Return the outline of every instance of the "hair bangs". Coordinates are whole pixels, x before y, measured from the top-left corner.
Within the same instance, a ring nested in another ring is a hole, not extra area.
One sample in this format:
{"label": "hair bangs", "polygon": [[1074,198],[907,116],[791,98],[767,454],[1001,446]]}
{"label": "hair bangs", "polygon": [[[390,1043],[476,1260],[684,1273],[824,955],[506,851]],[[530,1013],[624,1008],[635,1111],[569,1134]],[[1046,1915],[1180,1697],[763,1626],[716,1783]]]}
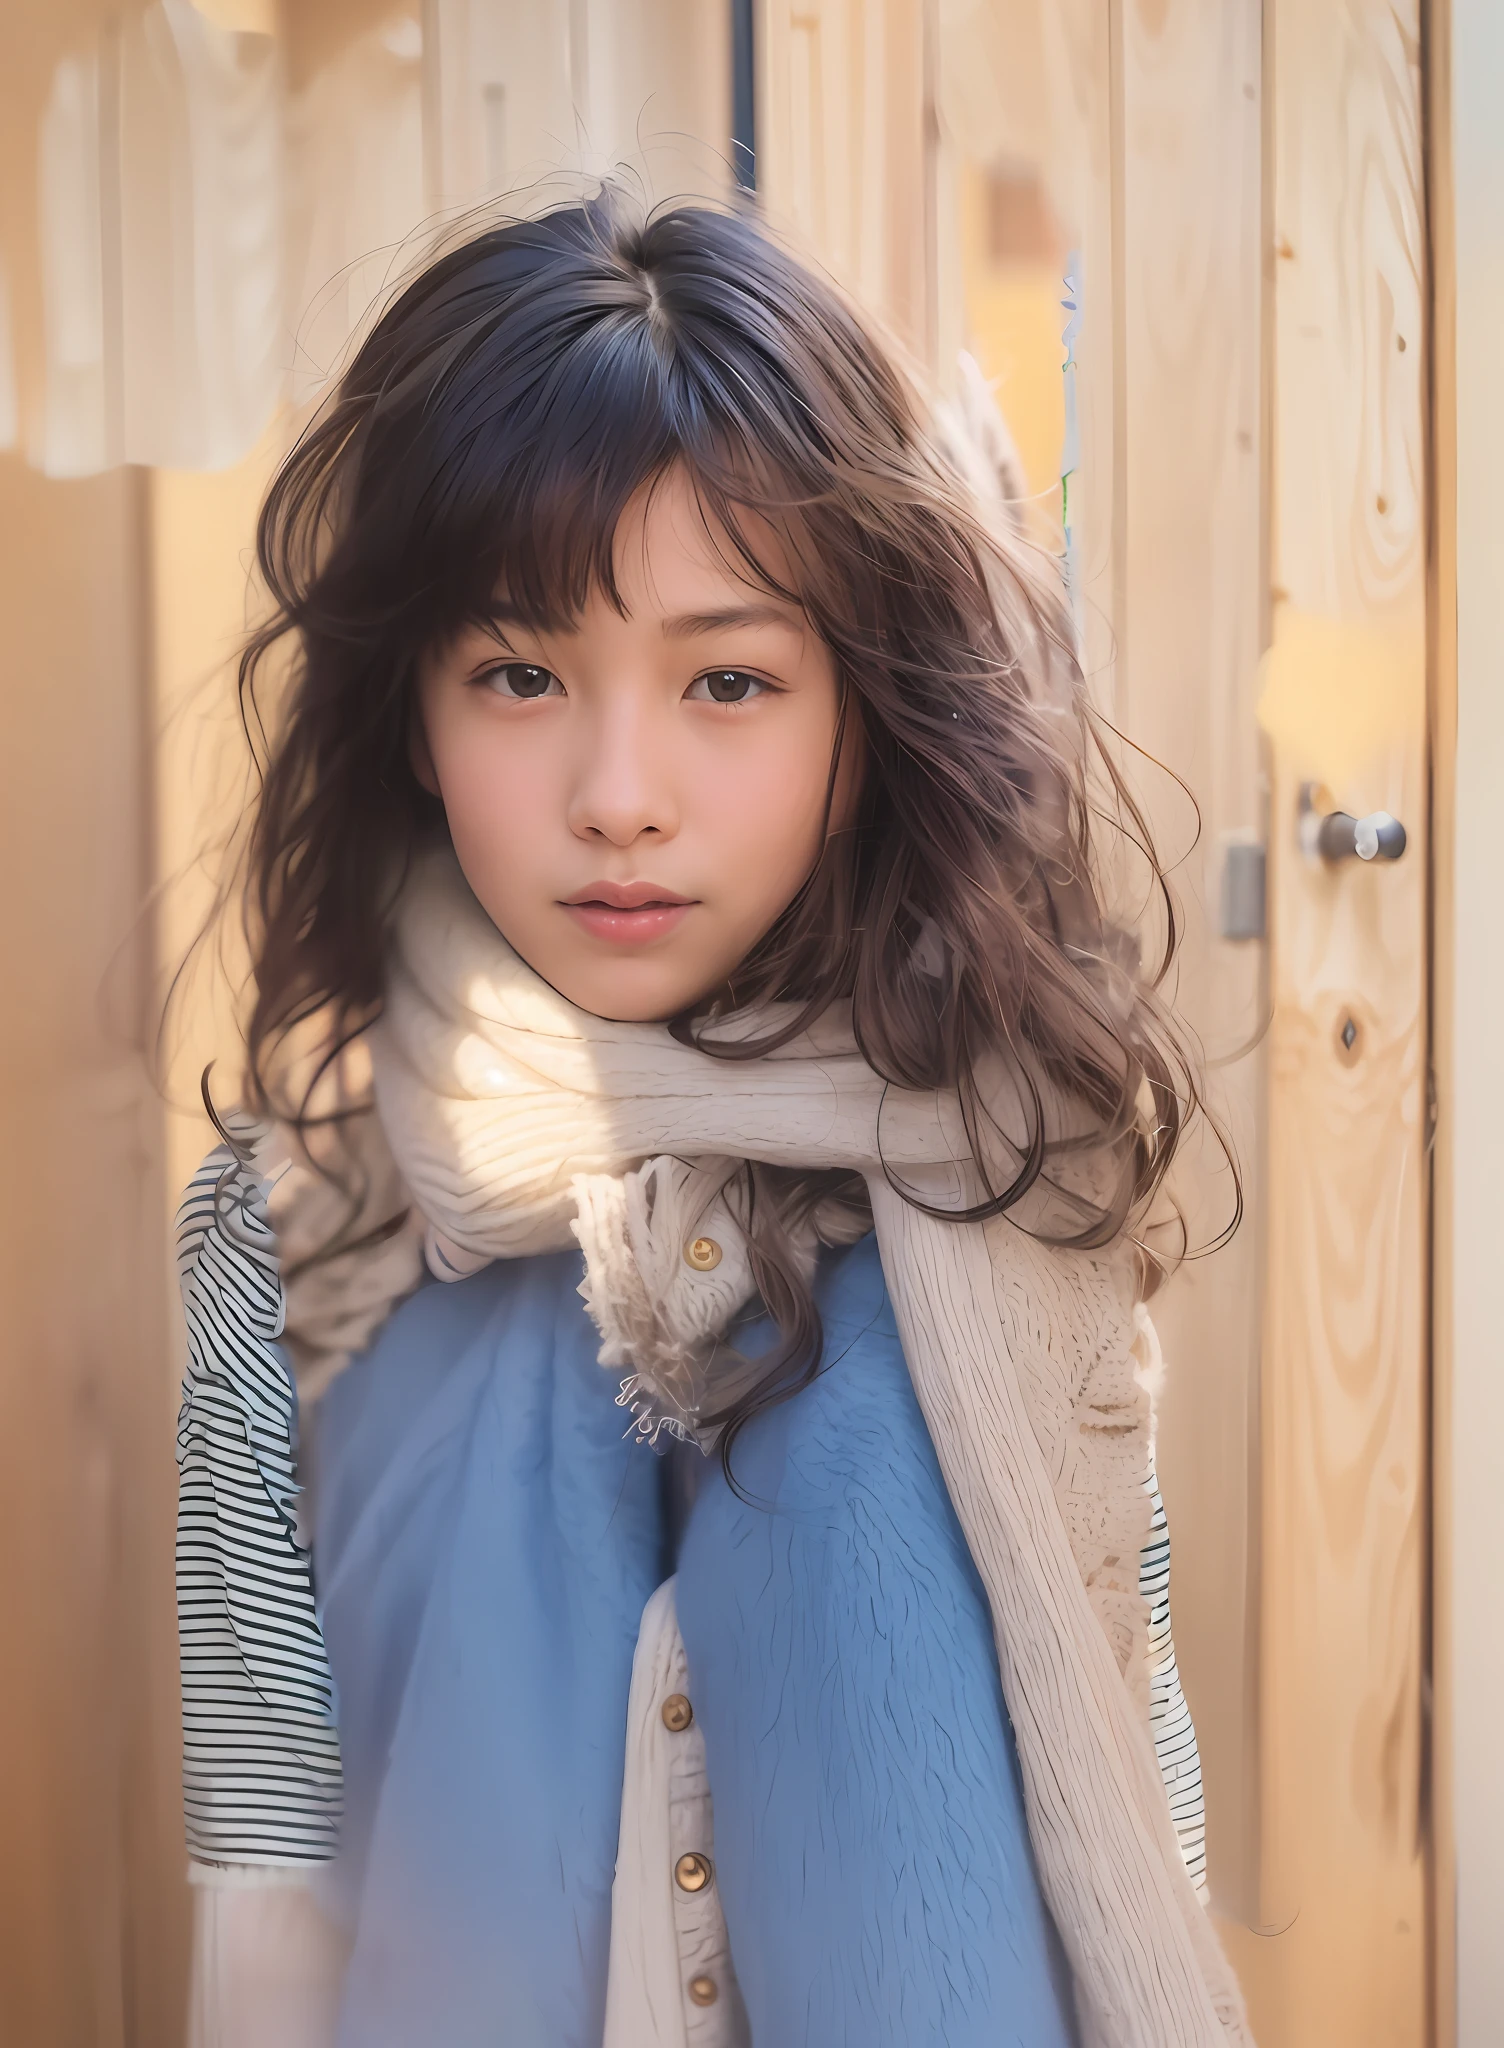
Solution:
{"label": "hair bangs", "polygon": [[[625,312],[584,332],[532,390],[518,387],[484,347],[455,372],[445,401],[458,430],[425,474],[394,494],[411,507],[402,551],[424,614],[416,637],[431,647],[467,625],[512,619],[538,631],[571,625],[597,591],[620,610],[616,536],[628,508],[677,469],[689,476],[708,541],[732,575],[781,598],[802,604],[805,595],[781,568],[808,554],[809,537],[799,513],[808,481],[770,473],[766,454],[752,452],[745,418],[730,415],[723,390],[709,389],[682,348],[667,358],[647,308]],[[771,531],[782,549],[766,545]]]}
{"label": "hair bangs", "polygon": [[[732,216],[667,214],[630,233],[606,200],[577,212],[493,231],[441,258],[383,315],[332,402],[279,479],[282,520],[262,530],[268,561],[287,551],[272,589],[293,630],[355,641],[405,666],[467,625],[504,614],[539,629],[574,620],[597,589],[617,605],[616,529],[632,500],[678,464],[688,471],[706,516],[706,532],[736,575],[806,609],[827,633],[854,598],[850,577],[830,577],[836,559],[851,565],[865,493],[850,480],[884,468],[835,397],[856,350],[826,302],[812,325],[789,302],[789,271],[754,228]],[[890,426],[905,413],[897,387],[869,366],[854,414]],[[892,575],[902,555],[868,565]]]}

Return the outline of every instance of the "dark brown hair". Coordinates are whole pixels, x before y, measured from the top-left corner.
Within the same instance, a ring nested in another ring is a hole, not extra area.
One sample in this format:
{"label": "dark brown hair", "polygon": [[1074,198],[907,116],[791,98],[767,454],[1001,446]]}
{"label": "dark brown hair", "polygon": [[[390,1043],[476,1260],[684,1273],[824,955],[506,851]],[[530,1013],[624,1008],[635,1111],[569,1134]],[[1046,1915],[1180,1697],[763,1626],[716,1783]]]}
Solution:
{"label": "dark brown hair", "polygon": [[[976,1128],[991,1098],[983,1073],[1003,1059],[1021,1086],[1025,1113],[985,1208],[1012,1208],[1068,1148],[1107,1162],[1067,1207],[1063,1242],[1104,1245],[1148,1211],[1197,1099],[1193,1070],[1155,990],[1175,941],[1170,913],[1164,959],[1147,975],[1102,908],[1097,820],[1121,824],[1162,887],[1145,826],[1096,735],[1076,662],[1056,564],[984,517],[892,357],[835,290],[742,214],[686,205],[643,216],[609,190],[590,202],[482,232],[433,262],[391,305],[272,485],[258,525],[258,563],[275,610],[241,661],[242,708],[263,755],[244,894],[255,981],[247,1032],[251,1106],[300,1124],[313,1114],[287,1048],[312,1026],[330,1059],[379,1013],[387,926],[412,848],[443,819],[408,763],[415,677],[424,656],[505,594],[509,609],[542,626],[572,617],[595,588],[615,598],[612,543],[632,496],[680,464],[748,577],[798,602],[836,657],[847,717],[858,720],[866,762],[862,811],[726,987],[668,1028],[727,1060],[766,1050],[766,1033],[724,1035],[724,1019],[776,999],[794,1005],[779,1041],[846,996],[861,1047],[875,1070],[902,1087],[956,1086]],[[745,1189],[762,1296],[783,1338],[760,1383],[724,1413],[723,1451],[755,1408],[803,1384],[819,1365],[820,1324],[785,1231],[830,1185],[754,1168]],[[278,704],[264,717],[255,693],[266,656],[287,635],[296,654]],[[782,590],[750,539],[764,520],[780,535],[795,587]]]}

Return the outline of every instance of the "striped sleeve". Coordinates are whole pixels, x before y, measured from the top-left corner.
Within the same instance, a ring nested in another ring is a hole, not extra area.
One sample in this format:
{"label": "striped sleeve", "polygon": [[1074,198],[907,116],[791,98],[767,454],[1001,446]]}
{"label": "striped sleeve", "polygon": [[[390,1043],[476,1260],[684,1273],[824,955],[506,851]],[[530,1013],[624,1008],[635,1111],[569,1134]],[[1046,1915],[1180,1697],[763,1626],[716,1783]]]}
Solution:
{"label": "striped sleeve", "polygon": [[201,1862],[298,1866],[327,1860],[334,1854],[340,1813],[341,1777],[332,1680],[315,1608],[310,1559],[295,1526],[296,1392],[276,1340],[282,1330],[283,1302],[276,1247],[259,1179],[227,1145],[212,1151],[188,1187],[177,1221],[177,1254],[189,1350],[178,1429],[179,1492],[177,1582],[183,1708],[185,1820],[190,1853]]}
{"label": "striped sleeve", "polygon": [[1201,1768],[1195,1730],[1181,1684],[1174,1650],[1170,1609],[1170,1542],[1166,1515],[1156,1476],[1151,1472],[1148,1485],[1151,1501],[1151,1531],[1140,1555],[1140,1591],[1149,1606],[1148,1653],[1150,1680],[1150,1727],[1175,1829],[1189,1876],[1203,1901],[1207,1898],[1205,1816]]}

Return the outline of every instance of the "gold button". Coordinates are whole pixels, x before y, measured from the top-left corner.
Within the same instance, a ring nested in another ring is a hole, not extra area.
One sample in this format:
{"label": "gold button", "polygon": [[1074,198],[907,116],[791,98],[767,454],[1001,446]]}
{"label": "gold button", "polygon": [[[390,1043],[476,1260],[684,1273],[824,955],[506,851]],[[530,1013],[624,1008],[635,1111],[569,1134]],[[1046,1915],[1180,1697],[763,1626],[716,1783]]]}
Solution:
{"label": "gold button", "polygon": [[714,1239],[707,1236],[699,1236],[688,1245],[685,1252],[686,1259],[697,1271],[708,1272],[718,1266],[722,1257],[721,1247]]}
{"label": "gold button", "polygon": [[708,2007],[716,2002],[718,1995],[718,1987],[714,1979],[707,1975],[697,1975],[688,1982],[689,1997],[697,2006]]}
{"label": "gold button", "polygon": [[704,1889],[712,1880],[713,1873],[710,1859],[698,1852],[689,1852],[678,1859],[674,1867],[674,1878],[679,1887],[687,1892],[696,1893]]}
{"label": "gold button", "polygon": [[664,1724],[671,1732],[683,1732],[692,1724],[694,1716],[691,1703],[685,1695],[676,1693],[669,1696],[662,1704],[661,1717]]}

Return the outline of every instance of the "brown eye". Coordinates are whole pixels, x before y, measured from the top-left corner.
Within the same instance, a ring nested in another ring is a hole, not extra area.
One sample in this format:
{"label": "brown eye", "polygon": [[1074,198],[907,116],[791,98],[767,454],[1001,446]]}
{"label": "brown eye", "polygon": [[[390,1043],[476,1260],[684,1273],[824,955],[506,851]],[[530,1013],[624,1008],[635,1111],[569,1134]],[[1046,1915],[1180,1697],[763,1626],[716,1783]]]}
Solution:
{"label": "brown eye", "polygon": [[488,688],[501,697],[519,700],[530,700],[564,694],[562,683],[549,671],[536,665],[512,661],[487,671],[481,679]]}
{"label": "brown eye", "polygon": [[740,704],[767,690],[768,686],[756,677],[744,671],[728,669],[709,671],[696,679],[688,694],[693,698],[725,704]]}

